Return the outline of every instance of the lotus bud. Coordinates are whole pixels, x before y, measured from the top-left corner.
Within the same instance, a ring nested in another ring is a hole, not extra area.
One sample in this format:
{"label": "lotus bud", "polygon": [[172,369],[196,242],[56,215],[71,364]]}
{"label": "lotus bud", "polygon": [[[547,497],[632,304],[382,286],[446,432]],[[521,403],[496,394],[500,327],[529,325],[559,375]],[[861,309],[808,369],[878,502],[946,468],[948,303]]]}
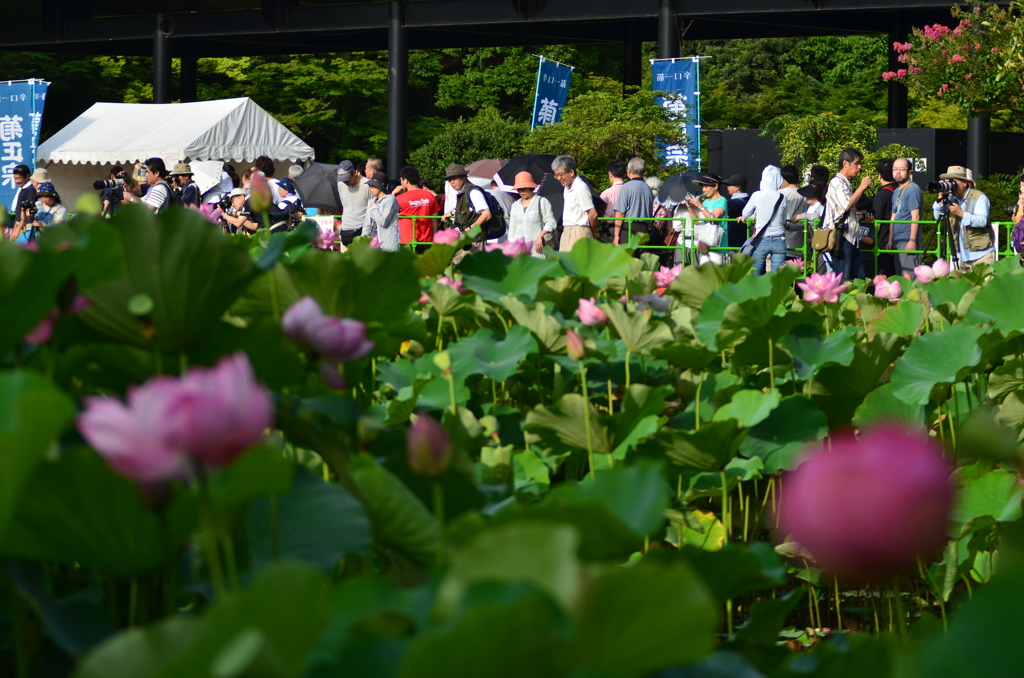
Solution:
{"label": "lotus bud", "polygon": [[263,173],[257,171],[252,174],[250,185],[250,197],[249,201],[252,208],[255,212],[260,213],[266,212],[272,203],[270,187]]}
{"label": "lotus bud", "polygon": [[586,356],[584,341],[582,337],[574,330],[570,328],[566,332],[566,349],[568,357],[574,361],[579,362]]}
{"label": "lotus bud", "polygon": [[591,326],[606,324],[609,320],[607,314],[596,306],[595,297],[587,299],[580,298],[578,307],[576,314],[584,325]]}
{"label": "lotus bud", "polygon": [[950,272],[950,265],[948,261],[942,258],[938,258],[934,263],[932,267],[933,272],[936,278],[943,278],[948,276]]}
{"label": "lotus bud", "polygon": [[932,267],[925,265],[919,265],[914,268],[914,273],[917,281],[923,284],[927,284],[936,278]]}
{"label": "lotus bud", "polygon": [[781,534],[798,543],[812,555],[817,567],[844,577],[860,580],[892,576],[914,567],[919,557],[928,557],[945,544],[953,493],[949,468],[934,440],[923,432],[897,425],[885,425],[860,435],[834,439],[830,448],[822,446],[812,452],[798,468],[787,476],[779,514]]}
{"label": "lotus bud", "polygon": [[409,467],[418,475],[430,478],[436,478],[444,474],[451,462],[453,451],[453,444],[448,434],[433,418],[425,414],[420,414],[414,424],[407,432],[406,442]]}

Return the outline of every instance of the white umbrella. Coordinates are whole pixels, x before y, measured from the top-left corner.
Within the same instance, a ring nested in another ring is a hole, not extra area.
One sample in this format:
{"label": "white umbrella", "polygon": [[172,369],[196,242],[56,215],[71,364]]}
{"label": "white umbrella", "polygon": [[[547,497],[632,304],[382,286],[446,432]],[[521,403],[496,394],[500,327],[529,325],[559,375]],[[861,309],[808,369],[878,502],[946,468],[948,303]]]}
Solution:
{"label": "white umbrella", "polygon": [[199,189],[201,195],[213,187],[221,183],[222,178],[221,175],[223,165],[223,161],[193,161],[189,163],[193,173],[193,178]]}

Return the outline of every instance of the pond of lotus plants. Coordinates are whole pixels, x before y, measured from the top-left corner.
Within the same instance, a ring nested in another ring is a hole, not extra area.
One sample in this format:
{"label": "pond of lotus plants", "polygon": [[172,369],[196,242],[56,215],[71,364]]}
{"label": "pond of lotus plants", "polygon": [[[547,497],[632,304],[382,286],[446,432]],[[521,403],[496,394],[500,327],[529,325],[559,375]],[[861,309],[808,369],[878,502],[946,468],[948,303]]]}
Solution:
{"label": "pond of lotus plants", "polygon": [[592,241],[536,259],[510,246],[451,260],[465,241],[436,243],[423,253],[384,253],[360,239],[344,255],[314,249],[310,223],[287,234],[227,238],[187,209],[159,216],[129,205],[110,221],[83,216],[44,232],[33,252],[0,241],[0,675],[17,677],[146,678],[347,676],[619,678],[713,676],[1015,676],[1024,585],[1020,440],[1024,427],[1024,272],[1013,259],[961,274],[939,261],[916,278],[846,282],[784,265],[777,273],[755,277],[746,256],[720,266],[661,268],[652,256]]}

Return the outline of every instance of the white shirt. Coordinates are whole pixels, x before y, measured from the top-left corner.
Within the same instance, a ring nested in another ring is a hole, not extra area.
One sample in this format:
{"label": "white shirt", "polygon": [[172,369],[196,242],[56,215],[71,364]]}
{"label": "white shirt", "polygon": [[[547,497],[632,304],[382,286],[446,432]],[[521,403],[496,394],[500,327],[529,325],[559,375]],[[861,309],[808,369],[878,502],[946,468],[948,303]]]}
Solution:
{"label": "white shirt", "polygon": [[351,186],[339,181],[338,188],[343,208],[342,215],[342,229],[346,231],[362,230],[367,222],[367,207],[372,198],[370,188],[365,184],[359,184]]}
{"label": "white shirt", "polygon": [[143,197],[142,202],[155,208],[158,212],[163,208],[168,201],[170,194],[169,185],[163,182],[152,185]]}
{"label": "white shirt", "polygon": [[568,226],[590,226],[589,211],[594,208],[590,187],[577,175],[570,186],[563,188],[564,202],[562,220],[563,227]]}

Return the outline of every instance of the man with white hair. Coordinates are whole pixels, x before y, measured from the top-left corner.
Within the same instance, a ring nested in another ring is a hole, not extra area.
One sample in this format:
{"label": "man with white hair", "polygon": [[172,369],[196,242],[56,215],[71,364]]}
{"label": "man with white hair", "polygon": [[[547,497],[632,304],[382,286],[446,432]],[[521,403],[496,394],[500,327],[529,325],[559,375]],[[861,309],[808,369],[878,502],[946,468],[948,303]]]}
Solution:
{"label": "man with white hair", "polygon": [[582,239],[594,239],[598,215],[593,202],[590,186],[578,176],[576,171],[577,165],[575,159],[567,155],[559,155],[552,162],[553,177],[563,186],[563,196],[564,202],[562,220],[563,231],[559,246],[559,251],[570,251],[576,242]]}
{"label": "man with white hair", "polygon": [[302,166],[297,164],[292,164],[288,169],[288,177],[294,180],[298,178],[305,170]]}
{"label": "man with white hair", "polygon": [[649,233],[650,222],[646,221],[632,222],[624,239],[622,235],[623,219],[650,218],[653,214],[653,193],[645,181],[646,164],[643,158],[635,157],[629,160],[626,167],[627,180],[620,190],[614,206],[615,214],[613,244],[622,244],[627,239],[629,233]]}

